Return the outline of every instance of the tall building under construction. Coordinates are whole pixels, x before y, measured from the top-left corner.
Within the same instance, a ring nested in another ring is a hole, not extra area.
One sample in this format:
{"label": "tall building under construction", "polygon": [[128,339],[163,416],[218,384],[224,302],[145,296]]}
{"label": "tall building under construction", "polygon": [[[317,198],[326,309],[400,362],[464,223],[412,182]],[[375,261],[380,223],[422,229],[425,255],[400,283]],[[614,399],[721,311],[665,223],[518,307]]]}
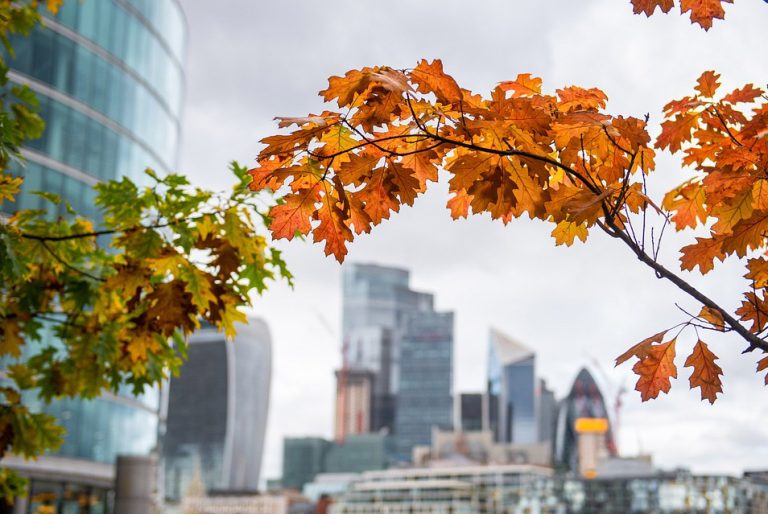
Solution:
{"label": "tall building under construction", "polygon": [[[432,426],[450,426],[452,415],[453,314],[434,311],[434,295],[410,289],[408,270],[371,264],[352,264],[344,269],[343,275],[342,368],[337,373],[336,418],[336,440],[341,443],[349,435],[376,432],[390,433],[390,454],[394,460],[410,460],[410,449],[417,444],[429,444]],[[416,380],[433,377],[428,387],[414,386]]]}

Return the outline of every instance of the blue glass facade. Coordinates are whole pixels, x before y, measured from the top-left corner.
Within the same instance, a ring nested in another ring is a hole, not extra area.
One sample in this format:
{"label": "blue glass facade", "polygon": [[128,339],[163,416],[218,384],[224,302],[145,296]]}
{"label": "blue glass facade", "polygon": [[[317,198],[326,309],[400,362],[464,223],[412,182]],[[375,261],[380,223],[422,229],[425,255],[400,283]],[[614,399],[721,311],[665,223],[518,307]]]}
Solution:
{"label": "blue glass facade", "polygon": [[537,442],[539,438],[538,422],[536,412],[535,369],[535,355],[528,349],[500,333],[492,331],[489,344],[488,371],[488,387],[490,427],[497,442],[524,444]]}
{"label": "blue glass facade", "polygon": [[[44,191],[58,194],[82,214],[95,217],[93,185],[98,182],[128,176],[139,182],[143,181],[143,171],[147,166],[165,174],[174,168],[177,156],[184,78],[182,66],[187,28],[178,0],[76,0],[65,2],[56,16],[45,15],[44,23],[28,36],[11,38],[16,58],[8,59],[10,83],[28,85],[40,99],[40,113],[47,123],[42,137],[25,145],[23,150],[27,163],[11,171],[24,177],[22,193],[16,204],[4,204],[3,208],[48,208],[52,215],[63,214],[29,192]],[[127,392],[87,401],[76,399],[58,400],[47,406],[30,399],[30,405],[54,414],[67,431],[65,443],[56,455],[111,464],[118,454],[146,454],[156,448],[159,418],[159,400],[157,391],[149,391],[139,398]]]}
{"label": "blue glass facade", "polygon": [[[184,79],[182,64],[185,44],[185,21],[178,0],[101,0],[65,2],[56,16],[45,18],[43,26],[36,28],[30,36],[13,36],[11,42],[15,49],[15,59],[9,59],[11,83],[28,85],[40,98],[40,114],[47,121],[43,137],[27,144],[24,149],[28,162],[25,168],[13,170],[25,177],[22,193],[40,190],[59,194],[85,215],[95,216],[92,194],[88,189],[97,182],[127,176],[140,183],[144,180],[143,170],[148,166],[164,174],[174,169],[178,151]],[[21,194],[17,208],[48,208],[39,197]]]}
{"label": "blue glass facade", "polygon": [[452,422],[453,403],[451,395],[452,385],[453,341],[453,313],[428,312],[430,313],[415,313],[407,320],[405,332],[401,341],[400,388],[397,397],[395,423],[395,454],[399,461],[410,461],[413,447],[417,445],[427,445],[431,443],[432,427],[450,429]]}

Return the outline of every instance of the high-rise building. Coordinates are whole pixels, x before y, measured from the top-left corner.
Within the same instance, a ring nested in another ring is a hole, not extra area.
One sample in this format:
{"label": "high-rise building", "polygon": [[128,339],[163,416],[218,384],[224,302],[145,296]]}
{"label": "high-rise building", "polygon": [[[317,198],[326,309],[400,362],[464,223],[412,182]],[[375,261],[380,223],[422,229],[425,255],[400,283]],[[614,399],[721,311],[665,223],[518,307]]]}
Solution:
{"label": "high-rise building", "polygon": [[[62,215],[64,207],[57,209],[31,193],[38,190],[58,194],[83,215],[97,216],[92,186],[100,181],[128,176],[142,182],[143,169],[149,166],[164,174],[176,166],[184,76],[183,67],[186,40],[186,24],[179,0],[100,0],[65,2],[55,17],[46,14],[45,25],[37,28],[28,36],[11,36],[16,58],[8,58],[10,83],[29,86],[40,99],[40,113],[47,123],[42,138],[26,143],[22,150],[27,163],[10,171],[25,178],[17,203],[4,202],[1,210],[43,208]],[[27,497],[18,499],[16,506],[19,512],[36,512],[40,508],[57,504],[60,512],[103,512],[114,477],[114,464],[117,454],[147,454],[157,446],[159,396],[155,389],[138,398],[127,393],[109,394],[93,400],[58,400],[47,406],[30,399],[31,407],[55,414],[68,433],[61,450],[31,463],[6,459],[3,464],[17,468],[32,479]]]}
{"label": "high-rise building", "polygon": [[401,461],[410,461],[413,447],[419,445],[430,445],[433,427],[448,429],[452,426],[453,401],[451,395],[452,388],[453,346],[453,312],[420,312],[409,316],[406,322],[400,350],[401,359],[399,389],[397,397],[394,431],[394,447],[396,458]]}
{"label": "high-rise building", "polygon": [[[343,366],[337,382],[337,418],[336,433],[338,439],[348,433],[365,433],[359,429],[367,426],[369,431],[392,430],[395,414],[395,403],[399,382],[400,342],[407,317],[417,312],[431,312],[433,308],[433,295],[411,290],[409,286],[409,274],[407,270],[371,264],[352,264],[343,270],[343,299],[342,338]],[[357,382],[347,380],[355,370],[366,370],[372,373],[370,404],[364,408],[370,418],[365,424],[358,421],[359,410],[348,405],[354,394],[346,389],[355,387]]]}
{"label": "high-rise building", "polygon": [[612,430],[603,397],[595,380],[586,368],[582,368],[577,375],[568,396],[561,401],[559,406],[555,442],[554,461],[559,468],[575,471],[578,469],[578,440],[579,436],[576,425],[579,419],[604,419],[608,424],[607,429],[600,434],[607,454],[614,457],[617,453]]}
{"label": "high-rise building", "polygon": [[[353,264],[345,268],[343,275],[343,367],[337,374],[337,400],[336,433],[337,441],[342,442],[346,435],[382,431],[391,434],[392,446],[399,460],[410,460],[410,447],[416,444],[428,444],[432,425],[449,426],[452,421],[451,393],[453,328],[452,313],[435,313],[433,295],[411,290],[408,270],[371,264]],[[416,411],[426,401],[429,409]]]}
{"label": "high-rise building", "polygon": [[490,427],[494,432],[496,441],[504,443],[528,444],[537,442],[539,435],[536,413],[535,384],[535,355],[533,351],[498,331],[492,330],[490,334],[487,387],[489,402]]}
{"label": "high-rise building", "polygon": [[165,491],[167,499],[176,500],[182,499],[194,476],[199,473],[206,490],[225,490],[254,491],[258,490],[268,410],[271,373],[271,343],[267,324],[258,319],[249,319],[249,324],[237,324],[237,335],[233,343],[226,341],[224,335],[208,324],[189,337],[188,356],[178,377],[172,377],[169,387],[167,414],[167,427],[163,442],[163,452],[165,464]]}
{"label": "high-rise building", "polygon": [[538,383],[537,398],[538,442],[547,442],[553,445],[557,419],[557,403],[554,391],[548,388],[545,379],[539,379]]}

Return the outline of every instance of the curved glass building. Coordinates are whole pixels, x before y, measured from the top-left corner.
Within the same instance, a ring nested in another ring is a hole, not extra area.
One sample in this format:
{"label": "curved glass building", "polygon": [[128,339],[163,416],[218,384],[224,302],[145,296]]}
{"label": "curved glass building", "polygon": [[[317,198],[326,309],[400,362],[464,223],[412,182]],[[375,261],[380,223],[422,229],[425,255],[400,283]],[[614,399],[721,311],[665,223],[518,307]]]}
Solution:
{"label": "curved glass building", "polygon": [[[100,0],[65,2],[56,17],[49,18],[28,37],[16,35],[11,41],[17,55],[9,60],[12,83],[28,85],[40,98],[40,114],[46,121],[46,131],[40,139],[29,142],[24,150],[28,163],[21,172],[25,178],[23,192],[44,191],[60,194],[83,214],[95,215],[91,186],[97,182],[127,176],[141,182],[145,167],[151,167],[159,172],[168,172],[175,166],[179,140],[184,77],[182,65],[185,45],[185,20],[178,0]],[[41,198],[23,194],[17,208],[44,208]]]}
{"label": "curved glass building", "polygon": [[258,491],[264,449],[271,380],[271,338],[267,324],[261,319],[249,318],[248,324],[238,324],[234,342],[228,342],[218,330],[206,324],[189,338],[188,357],[179,375],[170,379],[167,410],[167,429],[164,436],[163,451],[165,466],[165,497],[172,501],[179,501],[185,496],[196,475],[198,475],[207,491]]}
{"label": "curved glass building", "polygon": [[[578,467],[578,452],[576,422],[579,418],[596,418],[609,420],[608,411],[602,394],[594,378],[586,368],[582,368],[576,376],[569,394],[560,404],[556,431],[554,460],[557,467],[563,470],[577,471]],[[616,447],[612,428],[609,421],[607,430],[604,435],[604,446],[610,456],[617,456]]]}
{"label": "curved glass building", "polygon": [[[8,58],[10,83],[29,86],[40,100],[40,113],[47,123],[42,138],[27,143],[22,150],[27,162],[11,171],[24,177],[22,193],[15,204],[4,203],[3,209],[47,208],[52,215],[65,214],[30,192],[43,191],[58,194],[82,214],[97,218],[92,186],[98,182],[127,176],[142,184],[144,168],[150,167],[163,174],[173,170],[177,160],[184,81],[183,65],[186,40],[186,23],[179,0],[72,0],[65,2],[56,16],[47,15],[42,26],[36,28],[30,36],[12,36],[15,58]],[[61,450],[36,462],[4,461],[32,478],[29,497],[16,503],[16,512],[36,512],[43,506],[50,512],[105,512],[114,476],[114,464],[117,454],[147,454],[157,448],[160,397],[155,390],[138,398],[127,394],[107,395],[92,401],[70,399],[36,407],[56,415],[68,432]]]}

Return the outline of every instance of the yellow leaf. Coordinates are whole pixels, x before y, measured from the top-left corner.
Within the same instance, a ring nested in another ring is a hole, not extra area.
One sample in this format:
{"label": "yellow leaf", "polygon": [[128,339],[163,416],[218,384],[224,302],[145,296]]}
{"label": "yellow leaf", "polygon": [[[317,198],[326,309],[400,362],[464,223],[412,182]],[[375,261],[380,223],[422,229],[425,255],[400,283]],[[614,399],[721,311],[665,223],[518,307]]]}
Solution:
{"label": "yellow leaf", "polygon": [[584,223],[579,224],[568,221],[560,221],[551,234],[555,239],[558,246],[564,244],[567,246],[571,246],[576,238],[580,239],[583,243],[586,241],[588,233],[587,232],[586,224]]}
{"label": "yellow leaf", "polygon": [[8,319],[2,319],[0,322],[0,355],[10,355],[14,357],[19,357],[21,354],[21,348],[24,342],[23,338],[21,336],[21,328],[16,320]]}
{"label": "yellow leaf", "polygon": [[221,320],[219,326],[219,328],[223,329],[227,338],[231,340],[235,337],[237,331],[235,327],[235,323],[247,323],[247,318],[245,314],[237,308],[235,296],[225,295],[221,297],[223,307],[220,311]]}
{"label": "yellow leaf", "polygon": [[205,240],[211,233],[215,235],[218,231],[218,226],[209,214],[200,219],[196,224],[199,234],[201,240]]}
{"label": "yellow leaf", "polygon": [[47,9],[54,15],[58,13],[58,11],[63,3],[64,0],[47,0]]}

